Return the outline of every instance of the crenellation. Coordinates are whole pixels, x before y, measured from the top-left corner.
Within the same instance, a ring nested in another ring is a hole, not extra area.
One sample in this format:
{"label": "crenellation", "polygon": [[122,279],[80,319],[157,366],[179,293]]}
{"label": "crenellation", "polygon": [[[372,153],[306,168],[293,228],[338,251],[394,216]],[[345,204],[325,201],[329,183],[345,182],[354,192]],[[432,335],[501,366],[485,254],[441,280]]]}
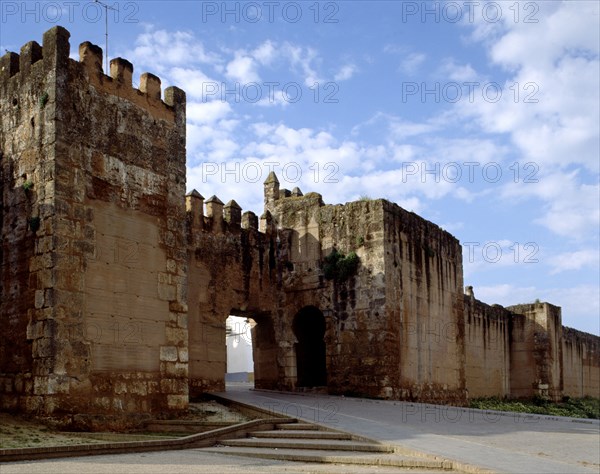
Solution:
{"label": "crenellation", "polygon": [[205,201],[206,207],[206,213],[207,217],[213,219],[217,220],[222,219],[223,215],[223,208],[224,204],[216,195],[212,195],[209,199]]}
{"label": "crenellation", "polygon": [[101,76],[103,73],[103,53],[102,48],[88,41],[82,42],[79,47],[79,61],[86,69],[91,76]]}
{"label": "crenellation", "polygon": [[139,90],[150,98],[158,100],[162,99],[161,98],[161,81],[158,77],[151,73],[145,72],[140,77],[140,86]]}
{"label": "crenellation", "polygon": [[47,70],[58,69],[64,69],[69,66],[70,45],[69,41],[70,35],[69,31],[60,26],[55,26],[43,34],[43,54],[44,66]]}
{"label": "crenellation", "polygon": [[[16,380],[19,373],[36,375],[36,387],[25,385],[19,407],[31,407],[34,388],[42,410],[49,413],[65,404],[75,412],[88,410],[90,397],[99,390],[103,371],[118,372],[134,380],[141,372],[160,380],[158,347],[169,337],[181,345],[184,328],[169,332],[162,318],[171,310],[186,316],[186,259],[184,231],[185,218],[185,94],[179,89],[171,87],[163,104],[132,88],[128,82],[134,67],[124,59],[113,60],[113,79],[102,72],[102,49],[88,42],[81,46],[81,62],[69,59],[69,32],[57,26],[44,34],[43,47],[30,42],[22,48],[20,56],[13,53],[2,59],[2,83],[0,101],[20,106],[8,108],[7,120],[0,121],[0,126],[10,140],[0,144],[8,159],[2,161],[3,208],[10,202],[10,219],[20,224],[16,230],[2,229],[3,248],[10,240],[11,254],[0,251],[2,282],[16,278],[11,296],[2,291],[0,301],[2,320],[10,325],[11,339],[0,342],[0,373]],[[168,409],[169,403],[165,394],[140,395],[145,392],[133,383],[126,387],[130,395],[151,398],[131,404],[126,393],[110,394],[110,410]],[[92,327],[96,336],[108,334],[104,313],[113,315],[120,336],[96,338],[81,328]],[[185,380],[187,364],[181,360],[176,374]],[[157,275],[172,275],[172,282],[159,284]],[[15,346],[14,357],[5,358],[7,343]],[[128,330],[133,345],[122,344]],[[14,276],[6,273],[7,263],[16,269]],[[0,392],[0,405],[9,403]],[[51,375],[69,373],[64,380]],[[10,74],[19,72],[17,80],[10,80]],[[173,395],[188,393],[186,388]]]}
{"label": "crenellation", "polygon": [[164,103],[169,106],[175,109],[176,115],[176,121],[178,125],[184,127],[185,125],[186,113],[185,115],[186,101],[186,93],[181,89],[175,86],[171,86],[165,89],[164,98]]}
{"label": "crenellation", "polygon": [[243,229],[254,230],[258,230],[258,218],[254,212],[250,211],[247,211],[242,214],[241,221],[241,226]]}
{"label": "crenellation", "polygon": [[223,209],[224,205],[222,201],[215,195],[213,195],[205,202],[206,206],[206,215],[210,222],[210,228],[212,232],[219,233],[223,233]]}
{"label": "crenellation", "polygon": [[260,221],[259,230],[263,233],[269,235],[273,233],[273,229],[274,223],[272,215],[269,210],[265,210],[265,211],[260,217]]}
{"label": "crenellation", "polygon": [[1,57],[0,58],[0,80],[3,84],[9,79],[19,73],[20,61],[19,55],[13,52],[8,52]]}
{"label": "crenellation", "polygon": [[134,67],[133,67],[132,63],[125,59],[118,57],[120,58],[115,58],[110,61],[110,75],[113,80],[123,87],[132,88],[132,79]]}
{"label": "crenellation", "polygon": [[32,65],[43,58],[42,48],[36,41],[31,41],[22,46],[19,57],[19,70],[22,76],[29,75]]}
{"label": "crenellation", "polygon": [[224,219],[228,226],[228,230],[234,232],[240,229],[241,225],[241,214],[242,209],[236,201],[232,199],[225,206],[223,211],[224,213]]}
{"label": "crenellation", "polygon": [[199,192],[194,189],[190,193],[186,194],[186,212],[190,214],[191,218],[192,228],[195,230],[202,228],[204,212],[204,198]]}

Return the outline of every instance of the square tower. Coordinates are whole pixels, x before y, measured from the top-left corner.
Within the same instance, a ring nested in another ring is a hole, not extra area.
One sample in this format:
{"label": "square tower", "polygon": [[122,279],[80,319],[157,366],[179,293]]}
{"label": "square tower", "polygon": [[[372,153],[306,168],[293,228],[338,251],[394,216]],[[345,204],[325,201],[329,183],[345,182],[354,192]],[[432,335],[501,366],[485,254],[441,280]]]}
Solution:
{"label": "square tower", "polygon": [[44,34],[42,46],[33,41],[22,47],[20,55],[9,53],[0,58],[0,194],[3,198],[0,213],[2,244],[0,251],[0,321],[5,335],[0,342],[0,406],[38,413],[78,413],[121,414],[186,409],[188,401],[187,376],[187,330],[185,228],[185,92],[172,86],[161,93],[160,78],[148,73],[141,74],[139,90],[132,87],[133,65],[120,57],[111,61],[110,77],[102,71],[102,49],[86,41],[79,47],[80,61],[70,59],[69,31],[56,26]]}

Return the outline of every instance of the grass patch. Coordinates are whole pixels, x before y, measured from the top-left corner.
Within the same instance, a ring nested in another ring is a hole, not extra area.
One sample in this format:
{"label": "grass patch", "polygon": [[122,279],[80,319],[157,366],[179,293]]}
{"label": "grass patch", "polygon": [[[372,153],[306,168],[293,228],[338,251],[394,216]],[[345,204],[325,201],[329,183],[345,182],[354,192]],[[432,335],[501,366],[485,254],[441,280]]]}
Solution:
{"label": "grass patch", "polygon": [[495,397],[474,399],[470,401],[470,408],[505,411],[524,413],[594,419],[600,419],[600,398],[587,397],[579,398],[563,397],[562,402],[554,402],[541,398],[536,398],[528,400],[508,400]]}

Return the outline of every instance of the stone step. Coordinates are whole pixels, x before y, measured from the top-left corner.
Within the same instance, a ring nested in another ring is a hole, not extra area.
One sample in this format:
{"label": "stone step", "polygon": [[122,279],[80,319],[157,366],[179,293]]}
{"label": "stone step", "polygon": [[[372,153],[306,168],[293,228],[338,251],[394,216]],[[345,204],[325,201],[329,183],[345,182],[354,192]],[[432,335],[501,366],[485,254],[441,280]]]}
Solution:
{"label": "stone step", "polygon": [[337,440],[353,440],[352,435],[345,433],[341,433],[330,431],[308,430],[297,430],[277,429],[279,430],[263,431],[257,431],[250,434],[251,437],[260,438],[275,438],[282,439],[280,438],[297,439],[314,439]]}
{"label": "stone step", "polygon": [[258,438],[245,438],[243,439],[231,439],[219,440],[219,443],[226,446],[239,447],[259,448],[280,449],[300,449],[323,450],[348,451],[388,453],[395,452],[393,447],[371,443],[343,440],[328,440],[324,442],[316,440],[296,439]]}
{"label": "stone step", "polygon": [[284,424],[278,425],[276,429],[285,430],[304,430],[321,431],[325,431],[318,426],[307,423],[302,423],[298,422],[296,423]]}
{"label": "stone step", "polygon": [[448,461],[405,456],[396,454],[374,453],[361,453],[336,450],[306,449],[282,449],[247,447],[219,446],[207,448],[201,448],[202,451],[233,455],[285,461],[325,463],[370,466],[383,466],[410,469],[452,470],[452,463]]}

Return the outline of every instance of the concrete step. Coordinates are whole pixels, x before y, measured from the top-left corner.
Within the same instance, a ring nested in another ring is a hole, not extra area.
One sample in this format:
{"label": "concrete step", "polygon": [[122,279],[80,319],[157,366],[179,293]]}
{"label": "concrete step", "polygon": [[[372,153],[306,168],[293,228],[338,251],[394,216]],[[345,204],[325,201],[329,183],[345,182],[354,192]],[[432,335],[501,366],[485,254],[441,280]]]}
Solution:
{"label": "concrete step", "polygon": [[320,449],[280,449],[249,447],[218,446],[209,448],[202,448],[202,451],[241,456],[287,461],[325,463],[370,466],[383,466],[401,468],[443,470],[452,470],[452,462],[446,461],[404,456],[396,454],[374,453],[361,453],[336,450],[325,451]]}
{"label": "concrete step", "polygon": [[349,451],[365,452],[388,453],[394,452],[394,448],[389,446],[382,445],[357,441],[341,440],[328,440],[324,441],[301,439],[255,438],[246,438],[242,439],[231,439],[219,440],[219,443],[225,446],[257,448],[282,449],[299,449],[322,450]]}
{"label": "concrete step", "polygon": [[352,435],[344,433],[340,433],[331,431],[307,430],[298,430],[276,429],[278,430],[252,432],[250,437],[261,438],[277,438],[279,439],[283,438],[292,439],[314,439],[337,440],[353,440]]}

